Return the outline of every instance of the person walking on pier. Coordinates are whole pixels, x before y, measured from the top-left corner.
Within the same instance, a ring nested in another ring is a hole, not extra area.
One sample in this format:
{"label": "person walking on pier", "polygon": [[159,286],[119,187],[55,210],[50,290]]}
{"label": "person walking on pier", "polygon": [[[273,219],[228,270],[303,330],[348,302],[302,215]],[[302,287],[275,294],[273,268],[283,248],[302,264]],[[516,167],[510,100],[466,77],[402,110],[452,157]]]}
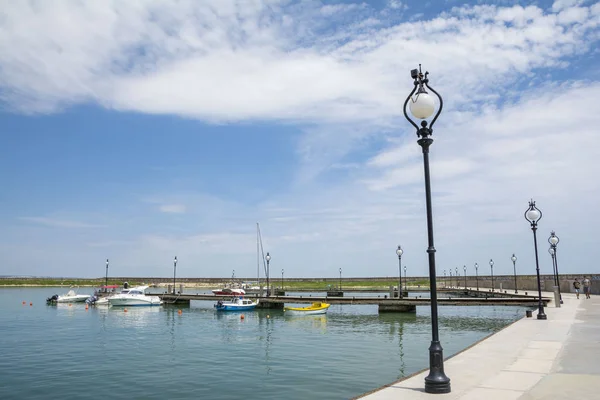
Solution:
{"label": "person walking on pier", "polygon": [[581,284],[576,277],[574,283],[573,281],[573,285],[577,298],[578,300],[579,298],[579,296]]}
{"label": "person walking on pier", "polygon": [[586,277],[585,276],[583,281],[584,291],[585,296],[586,294],[586,299],[590,299],[590,289],[591,281]]}

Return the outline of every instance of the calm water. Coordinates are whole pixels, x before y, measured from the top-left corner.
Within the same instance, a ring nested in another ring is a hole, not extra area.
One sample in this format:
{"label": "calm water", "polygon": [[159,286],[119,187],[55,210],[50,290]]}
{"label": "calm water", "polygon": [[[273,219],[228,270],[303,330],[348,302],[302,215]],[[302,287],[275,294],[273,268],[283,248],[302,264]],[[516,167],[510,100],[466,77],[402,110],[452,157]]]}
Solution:
{"label": "calm water", "polygon": [[[418,307],[416,314],[378,314],[377,306],[349,305],[332,305],[327,316],[284,317],[282,311],[264,310],[245,312],[243,321],[238,313],[215,313],[212,302],[193,302],[190,308],[173,307],[129,308],[128,312],[115,308],[91,308],[86,311],[84,305],[46,306],[45,299],[55,293],[62,294],[67,290],[56,288],[17,288],[0,290],[0,399],[97,398],[130,399],[257,399],[348,399],[427,367],[430,338],[430,307]],[[523,307],[440,307],[440,334],[445,355],[449,356],[523,316]]]}

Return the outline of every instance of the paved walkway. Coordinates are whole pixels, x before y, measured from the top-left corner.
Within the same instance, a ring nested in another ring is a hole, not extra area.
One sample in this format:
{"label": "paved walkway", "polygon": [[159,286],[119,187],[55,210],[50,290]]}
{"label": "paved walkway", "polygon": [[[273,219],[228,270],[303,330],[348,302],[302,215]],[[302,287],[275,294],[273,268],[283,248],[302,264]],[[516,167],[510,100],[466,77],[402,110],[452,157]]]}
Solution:
{"label": "paved walkway", "polygon": [[[465,351],[444,362],[445,371],[451,380],[452,392],[443,396],[424,393],[424,379],[428,370],[362,397],[369,400],[423,399],[500,400],[577,399],[591,399],[600,398],[600,295],[587,300],[583,294],[577,300],[574,294],[564,293],[563,298],[564,303],[561,308],[555,308],[553,302],[546,308],[547,320],[536,320],[537,310],[533,311],[533,317],[520,320]],[[542,293],[546,297],[552,297],[552,293]],[[428,357],[426,348],[422,356]]]}

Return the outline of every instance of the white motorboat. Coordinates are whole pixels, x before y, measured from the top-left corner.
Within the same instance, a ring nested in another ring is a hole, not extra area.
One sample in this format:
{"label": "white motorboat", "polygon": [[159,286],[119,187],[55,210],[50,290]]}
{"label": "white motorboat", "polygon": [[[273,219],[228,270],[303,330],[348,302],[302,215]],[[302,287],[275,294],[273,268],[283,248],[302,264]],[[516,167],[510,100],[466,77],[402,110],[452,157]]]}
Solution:
{"label": "white motorboat", "polygon": [[107,297],[108,302],[110,306],[159,306],[162,304],[162,300],[157,296],[150,296],[145,294],[145,290],[150,286],[140,286],[131,288],[124,289],[118,294]]}
{"label": "white motorboat", "polygon": [[91,296],[86,294],[77,294],[76,290],[72,288],[65,294],[61,295],[55,295],[47,299],[47,303],[73,303],[84,302]]}

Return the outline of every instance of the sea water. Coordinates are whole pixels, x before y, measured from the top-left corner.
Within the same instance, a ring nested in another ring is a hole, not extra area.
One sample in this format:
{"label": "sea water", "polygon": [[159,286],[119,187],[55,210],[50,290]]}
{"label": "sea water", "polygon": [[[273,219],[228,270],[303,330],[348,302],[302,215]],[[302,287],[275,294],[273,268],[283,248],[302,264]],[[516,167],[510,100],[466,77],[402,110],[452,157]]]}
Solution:
{"label": "sea water", "polygon": [[[87,311],[84,304],[45,305],[45,298],[67,291],[63,288],[0,288],[0,399],[108,398],[113,399],[349,399],[428,367],[431,323],[429,306],[417,307],[417,313],[378,313],[377,305],[332,305],[326,315],[302,316],[285,316],[281,310],[257,310],[240,313],[215,312],[212,301],[192,302],[191,307],[172,306],[150,307],[89,307]],[[439,306],[439,331],[446,358],[524,316],[523,307],[482,306]],[[445,371],[452,379],[452,370]]]}

